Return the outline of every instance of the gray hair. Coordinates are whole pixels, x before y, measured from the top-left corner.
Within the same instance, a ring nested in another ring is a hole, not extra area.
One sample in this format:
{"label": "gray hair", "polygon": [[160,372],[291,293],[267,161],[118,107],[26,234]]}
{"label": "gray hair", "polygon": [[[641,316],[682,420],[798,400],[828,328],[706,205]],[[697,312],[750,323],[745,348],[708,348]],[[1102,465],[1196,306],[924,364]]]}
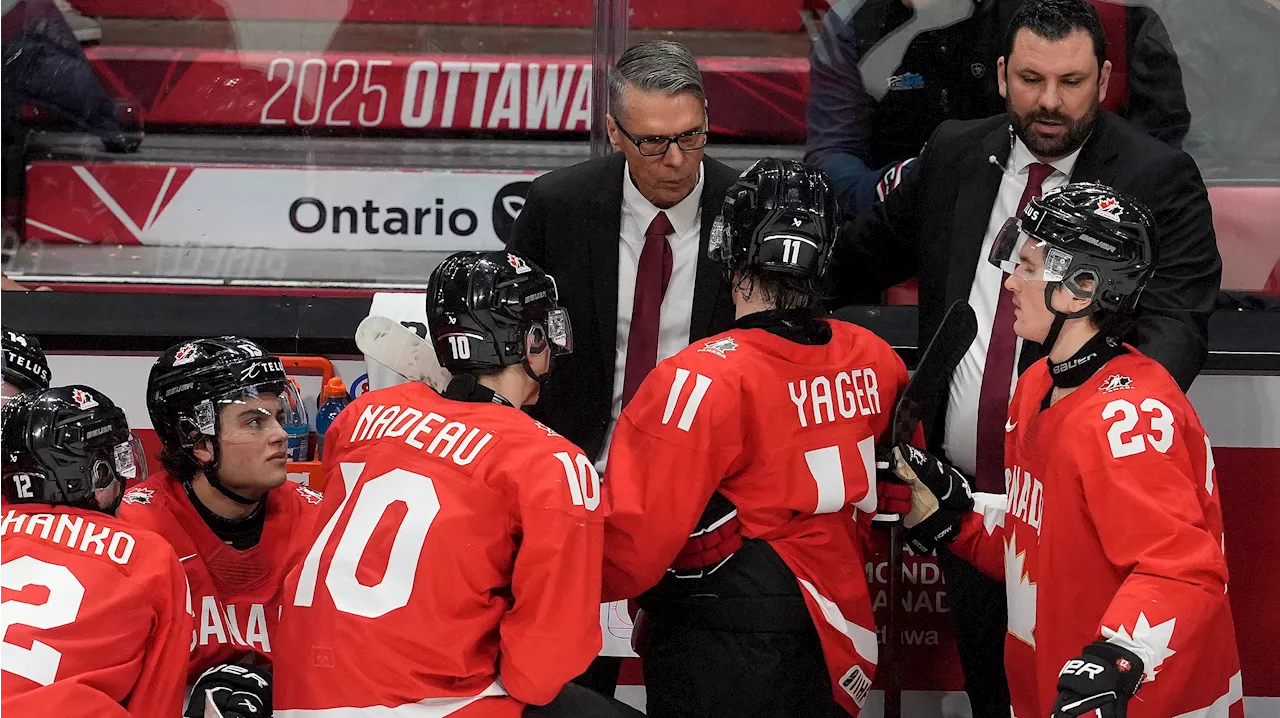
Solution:
{"label": "gray hair", "polygon": [[694,56],[683,44],[671,41],[654,41],[634,45],[627,49],[607,72],[609,111],[617,116],[624,106],[625,93],[630,86],[640,90],[673,96],[687,92],[692,94],[705,104],[706,97],[701,74]]}

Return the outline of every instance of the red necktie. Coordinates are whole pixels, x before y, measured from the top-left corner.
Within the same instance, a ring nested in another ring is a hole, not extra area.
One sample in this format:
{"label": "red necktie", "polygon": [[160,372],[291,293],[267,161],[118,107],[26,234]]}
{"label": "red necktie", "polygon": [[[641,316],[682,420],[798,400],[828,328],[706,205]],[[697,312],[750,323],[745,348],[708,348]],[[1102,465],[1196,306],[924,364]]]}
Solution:
{"label": "red necktie", "polygon": [[[1002,285],[1009,274],[1003,274],[981,385],[977,421],[976,466],[975,487],[978,491],[1000,493],[1005,490],[1003,481],[1005,436],[1016,347],[1012,294]],[[1034,163],[1029,166],[1028,181],[1018,205],[1016,216],[1020,216],[1028,201],[1041,195],[1043,181],[1055,170],[1051,165]]]}
{"label": "red necktie", "polygon": [[631,320],[627,348],[622,402],[625,407],[639,388],[644,378],[656,365],[657,361],[661,305],[672,274],[672,250],[665,236],[675,231],[665,212],[658,212],[645,232],[645,243],[638,263]]}

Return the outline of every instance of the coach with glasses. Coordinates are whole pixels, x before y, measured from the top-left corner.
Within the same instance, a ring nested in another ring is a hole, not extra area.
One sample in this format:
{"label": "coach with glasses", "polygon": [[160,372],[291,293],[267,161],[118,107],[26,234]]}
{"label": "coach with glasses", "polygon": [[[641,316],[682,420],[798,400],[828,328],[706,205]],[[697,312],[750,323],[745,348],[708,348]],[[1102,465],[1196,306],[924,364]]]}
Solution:
{"label": "coach with glasses", "polygon": [[[709,123],[702,76],[690,51],[679,43],[663,41],[632,45],[608,72],[609,114],[606,121],[614,154],[555,171],[534,180],[507,246],[534,261],[557,279],[561,306],[567,307],[574,324],[575,346],[544,387],[533,415],[581,447],[603,473],[613,424],[650,369],[695,341],[728,329],[735,315],[723,271],[706,257],[711,226],[737,171],[704,155]],[[600,661],[581,682],[610,693],[617,676],[617,661]]]}

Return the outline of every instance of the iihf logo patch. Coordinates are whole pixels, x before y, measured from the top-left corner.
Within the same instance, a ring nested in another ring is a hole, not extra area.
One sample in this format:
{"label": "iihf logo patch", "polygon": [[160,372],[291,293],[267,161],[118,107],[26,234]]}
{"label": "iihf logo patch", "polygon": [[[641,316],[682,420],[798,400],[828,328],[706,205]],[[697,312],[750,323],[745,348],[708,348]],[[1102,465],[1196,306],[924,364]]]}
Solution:
{"label": "iihf logo patch", "polygon": [[515,269],[517,274],[522,274],[530,272],[531,269],[525,260],[513,254],[508,253],[508,263]]}
{"label": "iihf logo patch", "polygon": [[199,353],[197,348],[194,344],[188,343],[179,348],[175,355],[173,366],[179,366],[188,364],[195,360]]}
{"label": "iihf logo patch", "polygon": [[1112,374],[1105,379],[1100,389],[1103,393],[1111,393],[1116,391],[1133,389],[1132,378],[1117,374]]}
{"label": "iihf logo patch", "polygon": [[99,404],[92,395],[79,389],[74,389],[72,393],[72,400],[78,405],[80,409],[85,410],[99,406]]}
{"label": "iihf logo patch", "polygon": [[124,503],[132,505],[137,504],[150,505],[154,493],[154,489],[142,487],[137,487],[126,492],[122,499]]}

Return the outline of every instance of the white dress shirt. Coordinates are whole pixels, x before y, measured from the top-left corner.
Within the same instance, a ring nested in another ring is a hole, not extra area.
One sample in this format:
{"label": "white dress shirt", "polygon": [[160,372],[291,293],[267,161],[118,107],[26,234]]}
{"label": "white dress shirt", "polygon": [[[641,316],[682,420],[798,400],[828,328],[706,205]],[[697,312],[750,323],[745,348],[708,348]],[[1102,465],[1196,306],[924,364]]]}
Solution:
{"label": "white dress shirt", "polygon": [[[965,474],[973,476],[976,471],[977,421],[982,379],[998,301],[1005,274],[986,260],[997,234],[1008,219],[1016,214],[1019,202],[1027,184],[1030,165],[1038,161],[1020,139],[1016,139],[989,219],[968,301],[975,311],[978,327],[977,336],[954,373],[950,389],[943,444],[943,449],[948,459]],[[1079,154],[1079,150],[1050,164],[1055,170],[1042,182],[1042,193],[1066,185]],[[1024,340],[1017,338],[1014,369],[1010,377],[1010,397],[1017,378],[1017,362]]]}
{"label": "white dress shirt", "polygon": [[688,346],[691,328],[691,317],[699,249],[701,220],[700,202],[705,174],[700,168],[698,182],[688,196],[670,209],[661,210],[644,197],[631,179],[625,164],[621,179],[623,185],[619,247],[615,369],[610,420],[603,449],[596,463],[597,470],[603,474],[614,427],[622,409],[622,398],[638,265],[645,242],[645,232],[659,211],[665,212],[675,231],[667,237],[672,251],[672,272],[661,306],[657,361],[671,357]]}

